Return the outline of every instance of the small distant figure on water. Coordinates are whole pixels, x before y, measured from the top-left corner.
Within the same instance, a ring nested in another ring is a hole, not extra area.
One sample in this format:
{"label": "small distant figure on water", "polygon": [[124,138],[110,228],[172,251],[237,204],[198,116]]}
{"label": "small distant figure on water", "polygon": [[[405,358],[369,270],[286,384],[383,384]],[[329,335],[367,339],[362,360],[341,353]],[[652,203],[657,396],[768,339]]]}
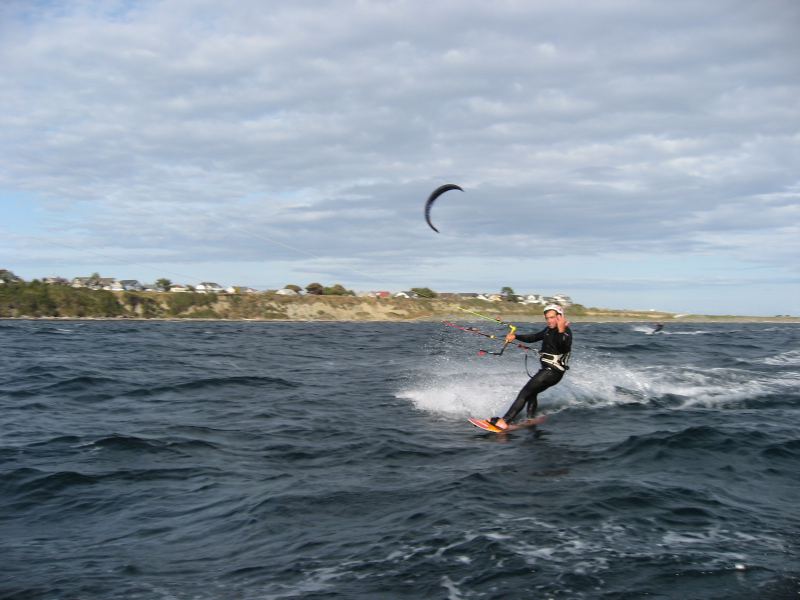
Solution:
{"label": "small distant figure on water", "polygon": [[664,329],[664,325],[661,323],[656,323],[653,328],[652,334],[654,334],[660,332]]}
{"label": "small distant figure on water", "polygon": [[546,323],[545,329],[533,334],[522,335],[508,334],[506,338],[507,344],[515,340],[527,343],[542,341],[542,347],[539,353],[541,368],[534,374],[520,391],[515,400],[503,417],[489,419],[488,422],[501,429],[506,429],[523,408],[527,406],[526,414],[529,419],[534,418],[538,405],[538,394],[560,382],[569,366],[567,366],[572,344],[572,333],[562,307],[557,304],[548,304],[543,310]]}

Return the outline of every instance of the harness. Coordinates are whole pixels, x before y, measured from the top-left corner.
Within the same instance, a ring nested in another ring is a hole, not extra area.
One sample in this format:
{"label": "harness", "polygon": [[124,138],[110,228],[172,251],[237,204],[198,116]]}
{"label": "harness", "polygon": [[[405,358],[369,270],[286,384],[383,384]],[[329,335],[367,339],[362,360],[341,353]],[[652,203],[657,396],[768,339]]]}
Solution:
{"label": "harness", "polygon": [[560,354],[552,354],[543,352],[539,352],[540,362],[550,365],[563,372],[569,369],[568,364],[570,353]]}

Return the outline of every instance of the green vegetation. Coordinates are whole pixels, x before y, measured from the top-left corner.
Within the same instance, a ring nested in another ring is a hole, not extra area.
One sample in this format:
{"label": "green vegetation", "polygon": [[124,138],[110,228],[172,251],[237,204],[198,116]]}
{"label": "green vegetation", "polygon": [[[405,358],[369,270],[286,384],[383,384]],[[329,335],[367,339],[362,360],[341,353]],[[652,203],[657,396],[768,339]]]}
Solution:
{"label": "green vegetation", "polygon": [[324,295],[324,288],[319,282],[314,282],[306,286],[306,293],[310,295]]}
{"label": "green vegetation", "polygon": [[182,315],[196,317],[201,312],[206,312],[205,307],[208,307],[217,301],[217,295],[212,293],[211,294],[191,293],[176,293],[167,296],[167,303],[170,316],[175,316]]}
{"label": "green vegetation", "polygon": [[511,302],[520,302],[520,296],[516,295],[514,291],[511,287],[506,286],[501,289],[501,294],[503,297],[504,301]]}
{"label": "green vegetation", "polygon": [[323,295],[334,296],[354,296],[355,294],[352,290],[348,290],[338,283],[333,286],[329,287],[325,287],[323,291]]}
{"label": "green vegetation", "polygon": [[92,290],[50,285],[35,280],[28,283],[13,283],[0,286],[0,317],[14,317],[19,316],[40,317],[44,316],[61,317],[116,317],[125,314],[125,310],[113,292]]}
{"label": "green vegetation", "polygon": [[[338,283],[329,287],[324,286],[316,281],[306,286],[305,290],[308,295],[323,296],[321,295],[330,296],[355,296],[354,292],[351,290],[347,290],[345,287]],[[301,289],[297,286],[285,286],[289,289],[295,289],[295,291],[299,291]]]}
{"label": "green vegetation", "polygon": [[[516,302],[492,302],[487,300],[443,297],[426,288],[413,288],[419,297],[412,299],[399,298],[383,299],[371,297],[356,298],[339,283],[326,289],[319,284],[318,293],[301,296],[283,296],[271,293],[247,294],[215,294],[159,292],[115,292],[43,283],[39,281],[23,282],[7,271],[0,272],[0,318],[136,318],[294,320],[411,320],[470,319],[458,308],[465,308],[509,322],[542,322],[542,305]],[[567,307],[567,318],[573,321],[664,321],[675,318],[673,314],[661,312],[587,308],[577,303]],[[753,320],[746,317],[681,316],[680,321],[697,320]],[[788,321],[797,322],[797,318],[783,317]],[[757,321],[771,321],[768,317]]]}
{"label": "green vegetation", "polygon": [[411,291],[421,298],[429,298],[427,299],[435,298],[439,295],[436,292],[426,287],[421,288],[411,288],[410,292]]}

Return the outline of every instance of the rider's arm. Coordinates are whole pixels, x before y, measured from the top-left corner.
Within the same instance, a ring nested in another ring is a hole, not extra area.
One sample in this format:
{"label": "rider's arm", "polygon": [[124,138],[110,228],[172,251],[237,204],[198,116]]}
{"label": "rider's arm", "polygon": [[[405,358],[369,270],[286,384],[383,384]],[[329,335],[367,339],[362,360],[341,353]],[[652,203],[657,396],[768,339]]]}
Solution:
{"label": "rider's arm", "polygon": [[546,332],[548,328],[544,328],[544,329],[536,333],[530,334],[516,334],[515,338],[519,341],[525,343],[531,343],[539,341],[543,339]]}

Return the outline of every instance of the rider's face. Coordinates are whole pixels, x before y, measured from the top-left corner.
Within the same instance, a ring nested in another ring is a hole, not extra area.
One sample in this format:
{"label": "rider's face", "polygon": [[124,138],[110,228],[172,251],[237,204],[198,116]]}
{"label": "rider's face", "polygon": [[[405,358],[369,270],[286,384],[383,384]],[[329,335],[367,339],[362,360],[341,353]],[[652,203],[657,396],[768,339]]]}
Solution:
{"label": "rider's face", "polygon": [[556,310],[551,310],[546,312],[544,316],[546,321],[547,326],[550,328],[554,328],[557,326],[558,314]]}

